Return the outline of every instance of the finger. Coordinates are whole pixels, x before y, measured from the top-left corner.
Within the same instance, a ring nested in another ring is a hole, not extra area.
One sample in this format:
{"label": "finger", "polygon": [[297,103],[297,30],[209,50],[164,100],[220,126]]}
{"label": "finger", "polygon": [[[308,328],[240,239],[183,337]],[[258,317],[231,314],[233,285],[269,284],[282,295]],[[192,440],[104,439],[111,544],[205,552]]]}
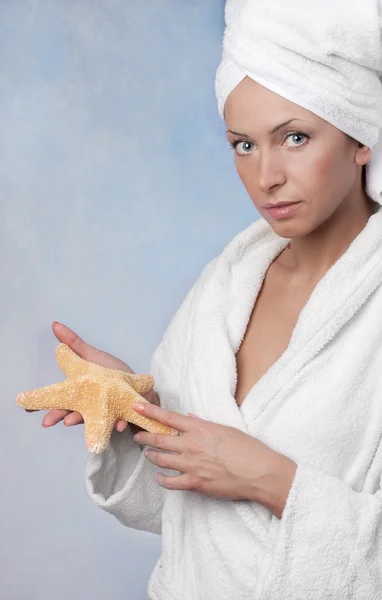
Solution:
{"label": "finger", "polygon": [[204,419],[202,419],[197,415],[193,413],[189,412],[188,413],[187,412],[188,416],[196,419],[202,420]]}
{"label": "finger", "polygon": [[72,411],[57,409],[53,409],[55,410],[50,410],[44,417],[42,421],[42,426],[47,427],[49,427],[56,424],[60,421],[64,419],[66,415],[67,415]]}
{"label": "finger", "polygon": [[128,425],[128,423],[127,422],[122,420],[118,420],[116,424],[116,429],[120,432],[121,432],[127,429]]}
{"label": "finger", "polygon": [[198,491],[198,487],[186,473],[183,473],[180,475],[169,476],[162,473],[157,473],[156,478],[157,481],[160,486],[172,490],[179,490]]}
{"label": "finger", "polygon": [[120,433],[128,428],[130,428],[133,434],[135,434],[141,431],[144,431],[141,427],[135,424],[128,422],[124,420],[120,420],[116,422],[116,428]]}
{"label": "finger", "polygon": [[88,344],[74,331],[65,325],[56,321],[52,323],[53,333],[61,343],[63,343],[67,345],[79,356],[86,359],[86,355],[91,351],[97,351],[97,349],[92,347]]}
{"label": "finger", "polygon": [[165,434],[157,433],[152,433],[145,431],[141,431],[132,437],[139,445],[148,446],[159,449],[174,452],[181,453],[184,449],[184,441],[181,436],[177,436]]}
{"label": "finger", "polygon": [[91,362],[114,369],[119,369],[132,374],[134,373],[126,363],[106,352],[104,352],[86,342],[75,332],[63,324],[56,321],[52,323],[52,329],[54,334],[59,341],[70,347],[79,357]]}
{"label": "finger", "polygon": [[197,420],[181,414],[150,403],[132,403],[131,406],[138,413],[158,421],[181,432],[185,432],[194,429],[196,426]]}
{"label": "finger", "polygon": [[170,454],[163,452],[152,450],[146,450],[145,455],[148,461],[155,465],[159,467],[178,471],[183,473],[187,470],[187,466],[184,457],[178,454]]}
{"label": "finger", "polygon": [[72,426],[80,424],[84,422],[83,418],[81,414],[75,411],[71,411],[64,419],[64,425],[68,426]]}

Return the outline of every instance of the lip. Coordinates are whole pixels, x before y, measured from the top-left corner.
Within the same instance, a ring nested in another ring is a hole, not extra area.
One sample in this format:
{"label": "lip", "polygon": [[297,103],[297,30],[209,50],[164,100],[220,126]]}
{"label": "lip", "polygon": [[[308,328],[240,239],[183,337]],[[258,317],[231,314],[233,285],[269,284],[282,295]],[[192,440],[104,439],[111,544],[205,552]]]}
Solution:
{"label": "lip", "polygon": [[262,206],[265,208],[271,208],[283,206],[293,204],[298,202],[288,201],[281,201],[277,203],[268,203]]}
{"label": "lip", "polygon": [[264,205],[264,209],[275,219],[280,219],[288,217],[296,211],[302,202],[298,200],[298,202],[289,203],[285,202],[281,202],[275,205]]}

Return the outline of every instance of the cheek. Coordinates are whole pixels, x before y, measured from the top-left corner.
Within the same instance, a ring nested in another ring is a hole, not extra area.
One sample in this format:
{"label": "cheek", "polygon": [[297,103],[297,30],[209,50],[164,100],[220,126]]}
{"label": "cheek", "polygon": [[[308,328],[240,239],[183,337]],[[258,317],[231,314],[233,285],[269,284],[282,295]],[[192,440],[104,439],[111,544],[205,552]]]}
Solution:
{"label": "cheek", "polygon": [[327,154],[322,154],[321,156],[314,158],[314,156],[310,162],[309,169],[310,174],[312,178],[316,183],[325,182],[333,179],[337,170],[337,166],[335,157]]}
{"label": "cheek", "polygon": [[[342,147],[333,147],[329,153],[326,144],[325,148],[317,148],[317,153],[308,152],[293,156],[283,164],[287,181],[296,194],[300,194],[308,201],[314,202],[317,197],[321,206],[333,202],[333,197],[341,198],[349,186],[349,161]],[[250,157],[240,158],[235,156],[235,165],[238,175],[251,199],[254,203],[261,192],[259,188],[256,173],[256,166]]]}
{"label": "cheek", "polygon": [[342,149],[338,149],[338,151],[321,153],[321,155],[316,157],[312,157],[311,162],[308,168],[309,176],[309,180],[311,184],[311,189],[314,190],[314,196],[318,195],[323,199],[327,196],[329,189],[331,198],[334,196],[340,199],[342,195],[348,191],[349,184],[351,185],[349,178],[349,162]]}
{"label": "cheek", "polygon": [[235,157],[235,165],[237,173],[245,188],[248,194],[252,197],[253,193],[256,188],[256,178],[254,165],[251,165],[251,161],[249,157],[241,158]]}
{"label": "cheek", "polygon": [[309,169],[312,175],[315,179],[317,183],[328,181],[332,183],[343,183],[344,177],[348,176],[349,162],[349,157],[343,142],[345,136],[341,133],[340,135],[330,139],[329,141],[325,138],[317,140],[317,143],[311,145],[311,150],[309,153],[310,165]]}

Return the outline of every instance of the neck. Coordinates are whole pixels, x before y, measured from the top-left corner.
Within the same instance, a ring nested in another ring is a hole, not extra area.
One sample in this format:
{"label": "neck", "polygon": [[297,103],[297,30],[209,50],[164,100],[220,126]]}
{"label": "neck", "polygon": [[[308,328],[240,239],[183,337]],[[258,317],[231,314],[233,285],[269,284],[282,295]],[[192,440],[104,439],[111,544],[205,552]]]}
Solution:
{"label": "neck", "polygon": [[285,250],[281,253],[279,264],[288,271],[289,275],[301,278],[305,281],[312,281],[323,276],[329,269],[346,251],[352,242],[364,228],[373,212],[373,204],[365,194],[362,201],[342,203],[330,218],[306,236],[292,239]]}

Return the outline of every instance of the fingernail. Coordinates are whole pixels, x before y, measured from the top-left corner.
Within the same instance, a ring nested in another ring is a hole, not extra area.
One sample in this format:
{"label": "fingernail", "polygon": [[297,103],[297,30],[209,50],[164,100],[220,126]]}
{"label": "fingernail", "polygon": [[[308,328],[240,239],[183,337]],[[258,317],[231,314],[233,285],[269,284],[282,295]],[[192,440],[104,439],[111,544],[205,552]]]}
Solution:
{"label": "fingernail", "polygon": [[200,417],[199,418],[196,414],[192,413],[191,414],[189,411],[188,416],[199,419]]}
{"label": "fingernail", "polygon": [[140,403],[132,403],[131,405],[134,410],[139,411],[143,411],[145,409],[145,405]]}

